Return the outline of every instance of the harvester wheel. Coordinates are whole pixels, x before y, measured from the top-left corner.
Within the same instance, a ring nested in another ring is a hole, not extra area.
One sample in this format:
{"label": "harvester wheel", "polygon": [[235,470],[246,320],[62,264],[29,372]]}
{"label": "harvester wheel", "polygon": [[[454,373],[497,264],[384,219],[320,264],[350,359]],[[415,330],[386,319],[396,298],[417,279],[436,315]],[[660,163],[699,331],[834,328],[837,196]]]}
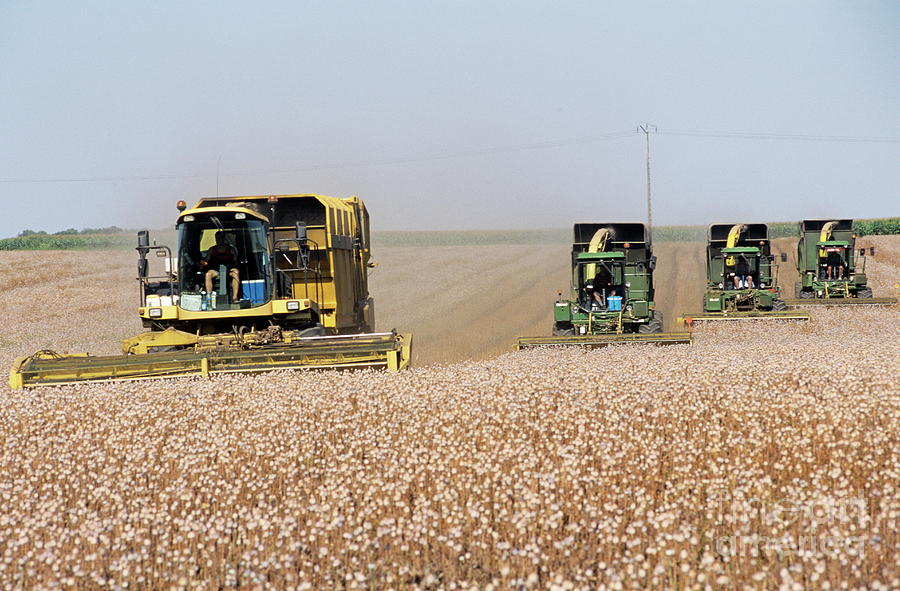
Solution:
{"label": "harvester wheel", "polygon": [[787,307],[785,302],[782,300],[774,300],[772,310],[775,311],[781,311],[786,310]]}
{"label": "harvester wheel", "polygon": [[873,297],[873,293],[871,288],[866,288],[859,290],[857,293],[857,297],[860,298],[871,298]]}
{"label": "harvester wheel", "polygon": [[324,336],[326,333],[324,326],[321,324],[316,324],[315,326],[309,327],[305,329],[298,331],[299,334],[294,335],[301,338],[307,337]]}
{"label": "harvester wheel", "polygon": [[646,324],[639,327],[637,332],[644,334],[650,334],[661,333],[663,329],[663,317],[661,312],[654,310],[651,320]]}
{"label": "harvester wheel", "polygon": [[553,327],[552,334],[554,336],[574,336],[575,332],[574,327],[568,323],[564,323],[556,322]]}
{"label": "harvester wheel", "polygon": [[148,347],[148,353],[157,353],[170,352],[182,350],[186,347],[182,346],[172,345],[168,346]]}

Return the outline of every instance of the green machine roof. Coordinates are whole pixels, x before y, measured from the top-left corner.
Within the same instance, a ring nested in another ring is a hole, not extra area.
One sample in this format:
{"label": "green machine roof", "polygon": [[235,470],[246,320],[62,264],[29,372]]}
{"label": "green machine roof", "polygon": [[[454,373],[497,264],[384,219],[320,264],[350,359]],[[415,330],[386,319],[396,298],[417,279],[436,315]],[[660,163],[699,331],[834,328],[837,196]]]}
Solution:
{"label": "green machine roof", "polygon": [[577,261],[591,261],[615,259],[625,259],[625,253],[613,251],[611,252],[583,253],[577,253]]}
{"label": "green machine roof", "polygon": [[754,247],[732,247],[730,248],[726,247],[721,249],[721,252],[725,254],[757,254],[760,252],[758,248]]}

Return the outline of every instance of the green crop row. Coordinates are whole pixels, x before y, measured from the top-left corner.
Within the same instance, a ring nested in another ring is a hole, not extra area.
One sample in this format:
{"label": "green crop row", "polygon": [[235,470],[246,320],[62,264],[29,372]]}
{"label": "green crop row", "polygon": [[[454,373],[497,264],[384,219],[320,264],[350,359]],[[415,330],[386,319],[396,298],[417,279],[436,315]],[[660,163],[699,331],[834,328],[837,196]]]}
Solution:
{"label": "green crop row", "polygon": [[855,221],[853,226],[858,235],[873,235],[900,234],[900,218],[890,218],[859,220]]}
{"label": "green crop row", "polygon": [[130,234],[99,234],[93,235],[71,234],[54,235],[44,234],[31,234],[31,235],[0,239],[0,251],[9,250],[80,250],[115,249],[133,247],[135,242],[134,236]]}
{"label": "green crop row", "polygon": [[[520,230],[411,231],[390,231],[372,232],[373,249],[385,247],[416,247],[439,246],[557,244],[568,244],[571,240],[571,228],[552,228],[548,229]],[[31,233],[11,238],[0,239],[0,250],[80,250],[132,248],[135,244],[135,237],[132,233],[112,234],[60,234]],[[658,242],[706,242],[706,226],[659,226],[653,229],[653,241]],[[855,220],[853,229],[860,235],[900,234],[900,218]],[[775,222],[768,225],[771,239],[797,236],[797,222]],[[164,231],[153,234],[160,242],[174,247],[175,235]]]}

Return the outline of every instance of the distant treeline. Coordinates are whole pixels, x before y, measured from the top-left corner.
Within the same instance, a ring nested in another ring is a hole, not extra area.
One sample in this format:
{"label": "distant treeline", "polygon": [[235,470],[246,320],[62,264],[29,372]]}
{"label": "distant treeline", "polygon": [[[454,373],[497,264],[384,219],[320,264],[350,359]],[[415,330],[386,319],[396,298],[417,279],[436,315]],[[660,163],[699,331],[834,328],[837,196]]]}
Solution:
{"label": "distant treeline", "polygon": [[[570,228],[507,230],[413,231],[377,231],[372,233],[373,248],[388,247],[416,247],[429,246],[561,244],[569,243],[572,237]],[[43,231],[24,230],[15,238],[0,239],[0,250],[80,250],[134,248],[136,242],[134,232],[113,226],[106,228],[88,228],[81,230],[70,229],[50,234]],[[659,226],[653,229],[653,239],[657,242],[704,242],[706,238],[706,226]],[[900,234],[900,217],[859,220],[854,221],[854,230],[860,235]],[[797,222],[769,222],[770,238],[777,238],[797,236]],[[152,235],[161,241],[174,247],[174,233],[163,231]]]}
{"label": "distant treeline", "polygon": [[102,228],[87,228],[80,230],[73,228],[63,230],[50,234],[42,230],[38,231],[27,229],[19,233],[17,237],[46,236],[58,236],[81,235],[108,234],[120,234],[126,231],[116,225]]}

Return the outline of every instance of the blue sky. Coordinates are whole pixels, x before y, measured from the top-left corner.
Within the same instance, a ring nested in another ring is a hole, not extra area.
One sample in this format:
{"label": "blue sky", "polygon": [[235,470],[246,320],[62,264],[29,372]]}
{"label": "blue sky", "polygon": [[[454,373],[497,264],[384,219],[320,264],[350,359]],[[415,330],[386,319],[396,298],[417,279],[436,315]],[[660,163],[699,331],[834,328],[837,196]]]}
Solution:
{"label": "blue sky", "polygon": [[[174,202],[217,193],[225,195],[313,192],[337,195],[358,194],[367,201],[376,229],[449,229],[563,227],[577,221],[640,220],[645,216],[644,143],[634,129],[642,122],[655,123],[661,133],[652,136],[654,220],[662,224],[900,215],[900,75],[900,3],[894,2],[392,2],[157,2],[0,2],[0,200],[9,207],[0,222],[0,237],[27,228],[55,230],[83,226],[165,227],[174,220]],[[802,135],[804,140],[676,135],[677,130]],[[823,141],[821,135],[868,141]]]}

